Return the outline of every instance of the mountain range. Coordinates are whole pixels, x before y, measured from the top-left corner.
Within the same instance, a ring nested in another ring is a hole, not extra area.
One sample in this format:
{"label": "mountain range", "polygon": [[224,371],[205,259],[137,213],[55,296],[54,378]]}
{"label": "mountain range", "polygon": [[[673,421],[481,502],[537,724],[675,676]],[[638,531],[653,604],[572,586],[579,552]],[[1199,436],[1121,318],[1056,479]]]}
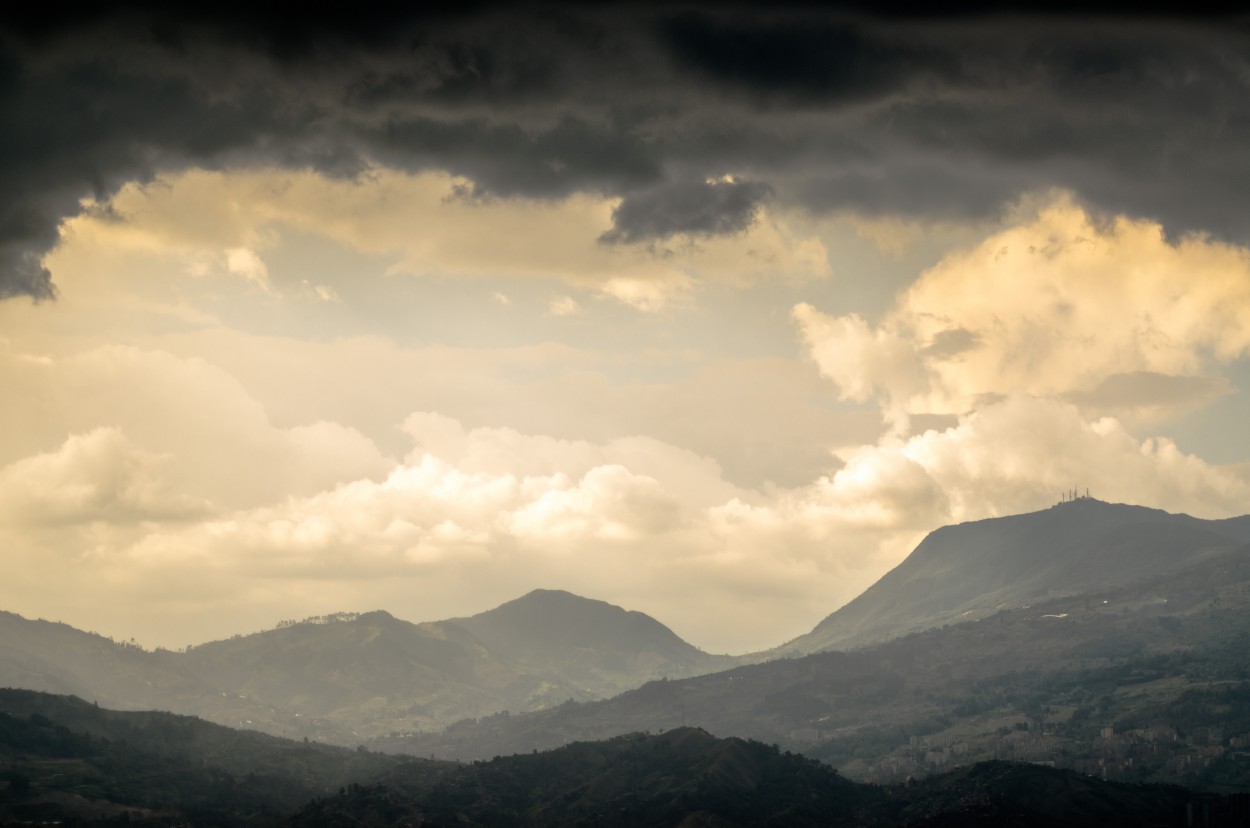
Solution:
{"label": "mountain range", "polygon": [[380,611],[361,614],[341,613],[174,652],[150,652],[60,624],[0,613],[0,685],[77,695],[123,709],[158,709],[195,715],[228,725],[349,745],[395,731],[439,729],[458,720],[500,712],[536,710],[566,701],[606,698],[655,678],[688,676],[734,665],[737,659],[702,652],[647,615],[559,591],[538,590],[488,612],[465,618],[414,624]]}
{"label": "mountain range", "polygon": [[[1081,762],[1105,760],[1097,772],[1140,781],[1217,782],[1222,773],[1230,789],[1250,782],[1250,752],[1240,749],[1210,755],[1212,728],[1225,748],[1237,737],[1250,741],[1250,590],[1250,550],[1243,546],[1186,568],[1116,588],[1065,597],[1000,612],[981,620],[936,627],[850,652],[833,651],[770,661],[688,679],[653,682],[605,701],[566,704],[549,710],[462,723],[444,732],[383,738],[368,744],[376,749],[467,760],[694,724],[720,736],[736,735],[778,744],[830,762],[854,777],[885,781],[942,769],[952,763],[999,758],[1030,758],[1089,768]],[[1170,727],[1166,752],[1149,734]]]}
{"label": "mountain range", "polygon": [[935,626],[982,618],[995,612],[1057,597],[1125,586],[1203,561],[1206,557],[1250,542],[1250,516],[1221,520],[1205,520],[1137,506],[1108,503],[1085,497],[1058,504],[1047,510],[944,527],[930,533],[906,559],[859,596],[821,621],[811,632],[780,647],[773,654],[805,654],[834,649],[853,649]]}
{"label": "mountain range", "polygon": [[[1199,521],[1186,516],[1084,500],[1034,514],[966,524],[933,533],[911,557],[866,594],[857,610],[865,637],[879,639],[850,650],[787,655],[702,676],[653,682],[611,699],[459,724],[441,733],[407,734],[373,740],[374,748],[468,760],[627,734],[696,724],[719,736],[737,735],[779,744],[828,761],[854,777],[887,782],[978,760],[1031,759],[1133,781],[1177,781],[1230,791],[1250,786],[1250,643],[1250,546],[1240,542],[1247,521]],[[1002,572],[1019,575],[1019,589]]]}
{"label": "mountain range", "polygon": [[[557,591],[539,590],[479,615],[413,625],[383,612],[327,616],[171,653],[146,651],[61,625],[0,614],[0,684],[76,695],[123,709],[161,709],[197,715],[222,724],[372,749],[463,760],[551,749],[574,742],[697,725],[717,735],[756,738],[826,760],[857,778],[891,781],[977,760],[1027,758],[1136,781],[1180,781],[1226,791],[1250,782],[1250,758],[1232,742],[1250,733],[1250,576],[1250,516],[1215,522],[1081,497],[1044,511],[944,527],[930,534],[907,559],[854,601],[827,617],[810,633],[767,653],[736,657],[704,654],[649,616]],[[1165,750],[1155,736],[1171,732]]]}

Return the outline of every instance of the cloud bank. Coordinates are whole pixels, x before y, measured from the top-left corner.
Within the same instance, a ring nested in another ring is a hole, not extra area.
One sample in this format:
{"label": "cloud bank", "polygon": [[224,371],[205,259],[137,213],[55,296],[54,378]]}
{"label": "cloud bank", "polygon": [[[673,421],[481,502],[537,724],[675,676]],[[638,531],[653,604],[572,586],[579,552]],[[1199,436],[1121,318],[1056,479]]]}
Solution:
{"label": "cloud bank", "polygon": [[[804,631],[804,621],[857,594],[936,525],[1045,507],[1072,485],[1087,486],[1103,499],[1166,504],[1202,515],[1234,514],[1250,496],[1250,480],[1233,470],[1212,466],[1163,439],[1138,440],[1113,419],[1087,420],[1073,405],[1017,395],[965,417],[954,427],[844,451],[840,468],[800,487],[744,490],[726,481],[715,461],[643,436],[594,444],[496,428],[469,429],[442,414],[415,413],[404,422],[413,449],[386,471],[248,508],[225,508],[170,491],[165,463],[115,429],[71,436],[58,450],[0,467],[0,486],[12,518],[3,524],[8,539],[30,522],[41,524],[30,570],[72,562],[111,586],[109,598],[160,594],[172,613],[200,617],[194,627],[225,635],[232,607],[248,616],[281,613],[333,595],[384,595],[393,611],[433,617],[457,612],[455,593],[470,581],[486,604],[551,582],[657,613],[680,632],[713,649],[764,647]],[[66,600],[99,601],[70,587]]]}
{"label": "cloud bank", "polygon": [[[0,108],[8,125],[0,145],[6,200],[0,211],[0,297],[53,298],[54,277],[42,263],[64,219],[80,213],[84,198],[104,203],[123,185],[185,170],[276,166],[350,178],[377,166],[411,172],[436,171],[465,179],[467,196],[562,200],[579,194],[621,200],[605,239],[638,244],[680,233],[707,235],[742,232],[766,192],[783,205],[815,210],[967,219],[988,216],[1022,194],[1059,185],[1099,211],[1159,220],[1170,234],[1202,229],[1226,239],[1247,240],[1241,159],[1249,122],[1245,33],[1215,18],[889,17],[784,4],[765,12],[748,8],[553,7],[523,16],[487,6],[460,13],[413,11],[363,23],[302,14],[285,17],[155,9],[52,16],[15,7],[0,17]],[[707,186],[729,175],[739,184]]]}

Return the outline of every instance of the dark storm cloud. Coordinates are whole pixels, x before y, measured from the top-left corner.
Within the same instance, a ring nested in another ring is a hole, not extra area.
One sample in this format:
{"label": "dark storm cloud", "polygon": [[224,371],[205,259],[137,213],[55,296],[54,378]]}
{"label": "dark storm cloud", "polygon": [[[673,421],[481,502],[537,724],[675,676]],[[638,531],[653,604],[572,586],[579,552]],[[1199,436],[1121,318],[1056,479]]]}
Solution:
{"label": "dark storm cloud", "polygon": [[746,16],[689,12],[674,16],[663,25],[663,37],[682,65],[715,82],[747,91],[766,101],[782,98],[797,102],[863,101],[895,92],[905,85],[925,76],[946,81],[959,75],[958,56],[912,38],[884,33],[857,21],[812,19],[806,15],[792,15],[779,21]]}
{"label": "dark storm cloud", "polygon": [[753,223],[761,203],[774,193],[769,185],[757,181],[706,180],[668,182],[656,187],[626,196],[613,213],[613,227],[600,238],[605,243],[631,243],[664,239],[677,234],[696,236],[726,235],[744,231]]}
{"label": "dark storm cloud", "polygon": [[[954,16],[884,18],[801,5],[761,12],[748,6],[692,6],[672,12],[646,6],[554,6],[514,14],[489,7],[379,17],[339,6],[330,13],[244,17],[224,11],[100,10],[76,19],[56,11],[22,20],[0,10],[0,181],[0,297],[50,298],[55,289],[39,258],[56,243],[58,225],[88,198],[105,199],[123,184],[191,166],[213,168],[273,164],[351,176],[375,163],[413,171],[436,169],[467,177],[475,196],[554,198],[585,191],[623,199],[607,241],[643,242],[675,233],[734,233],[748,225],[764,195],[808,209],[954,218],[987,217],[1023,193],[1055,187],[1071,189],[1093,208],[1161,219],[1172,234],[1196,229],[1239,241],[1249,241],[1250,43],[1239,21],[1213,20],[977,16],[971,7]],[[702,183],[727,174],[744,183],[731,186]]]}
{"label": "dark storm cloud", "polygon": [[401,169],[446,168],[473,178],[476,194],[557,198],[579,191],[611,193],[627,191],[660,179],[659,161],[644,141],[624,130],[569,117],[549,126],[525,128],[516,124],[499,124],[480,117],[453,121],[431,118],[395,118],[382,127],[364,132],[372,157]]}
{"label": "dark storm cloud", "polygon": [[65,53],[24,50],[9,40],[0,59],[0,105],[5,127],[0,132],[0,177],[4,182],[4,201],[0,209],[0,296],[28,295],[36,299],[50,298],[55,291],[37,259],[56,242],[59,220],[77,213],[84,198],[105,199],[129,180],[145,181],[161,170],[191,166],[218,167],[265,157],[279,163],[331,167],[353,151],[333,149],[333,131],[308,130],[317,113],[309,107],[294,111],[270,91],[258,87],[228,97],[208,95],[186,73],[159,59],[150,65],[126,66],[101,53],[74,53],[68,43]]}

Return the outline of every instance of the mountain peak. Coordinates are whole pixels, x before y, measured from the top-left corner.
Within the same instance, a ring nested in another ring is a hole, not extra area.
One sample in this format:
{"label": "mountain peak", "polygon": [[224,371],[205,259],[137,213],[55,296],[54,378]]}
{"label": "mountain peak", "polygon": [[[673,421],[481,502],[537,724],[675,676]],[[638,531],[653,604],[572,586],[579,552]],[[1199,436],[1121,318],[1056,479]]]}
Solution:
{"label": "mountain peak", "polygon": [[531,663],[577,667],[578,672],[600,677],[643,672],[653,677],[686,675],[732,665],[732,660],[707,655],[675,634],[671,629],[645,613],[628,610],[601,600],[586,598],[564,590],[537,589],[486,612],[452,621],[469,631],[491,649]]}
{"label": "mountain peak", "polygon": [[536,588],[525,594],[501,605],[497,609],[508,606],[526,603],[544,603],[556,605],[593,604],[609,607],[615,606],[601,600],[586,598],[563,589]]}
{"label": "mountain peak", "polygon": [[1003,609],[1045,599],[1119,586],[1181,566],[1207,550],[1233,547],[1245,542],[1250,518],[1210,521],[1141,506],[1106,502],[1090,497],[1074,497],[1041,511],[945,526],[929,534],[906,559],[858,597],[826,618],[812,631],[779,650],[807,652],[858,647],[941,624],[971,621]]}
{"label": "mountain peak", "polygon": [[586,598],[564,590],[552,589],[536,589],[518,598],[469,618],[456,620],[489,644],[493,641],[500,643],[502,638],[518,638],[505,646],[512,647],[522,638],[547,644],[600,647],[614,643],[622,644],[642,638],[690,647],[665,626],[644,613],[628,610],[601,600]]}

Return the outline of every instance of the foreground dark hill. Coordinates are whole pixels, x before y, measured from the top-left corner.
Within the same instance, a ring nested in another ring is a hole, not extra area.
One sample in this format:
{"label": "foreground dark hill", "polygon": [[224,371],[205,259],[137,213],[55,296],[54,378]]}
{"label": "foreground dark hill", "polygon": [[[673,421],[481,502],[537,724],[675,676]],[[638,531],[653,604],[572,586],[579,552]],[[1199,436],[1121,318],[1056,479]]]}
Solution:
{"label": "foreground dark hill", "polygon": [[856,778],[890,781],[989,758],[1031,759],[1132,781],[1171,781],[1225,791],[1250,788],[1250,584],[1250,547],[1239,547],[1128,586],[1014,608],[982,619],[911,634],[855,652],[829,652],[747,666],[685,680],[654,682],[607,701],[561,705],[548,711],[462,723],[444,732],[376,740],[372,745],[382,750],[467,759],[545,749],[572,742],[694,723],[717,735],[747,737],[780,744],[827,761]]}
{"label": "foreground dark hill", "polygon": [[315,798],[332,794],[351,783],[379,778],[387,771],[403,766],[411,778],[435,778],[450,765],[307,743],[298,743],[253,732],[241,732],[193,718],[165,713],[108,711],[77,698],[9,689],[0,691],[0,824],[124,824],[269,825]]}
{"label": "foreground dark hill", "polygon": [[603,742],[579,743],[545,753],[501,758],[462,767],[433,785],[410,782],[403,768],[387,774],[382,785],[352,789],[347,795],[319,801],[295,816],[289,824],[309,828],[357,825],[386,826],[665,826],[840,826],[866,828],[873,826],[984,826],[1047,827],[1235,826],[1250,814],[1242,798],[1195,794],[1181,787],[1118,784],[1052,768],[1005,762],[982,763],[910,785],[885,788],[850,783],[823,764],[753,741],[718,739],[694,728],[678,728],[659,735],[631,734]]}
{"label": "foreground dark hill", "polygon": [[580,743],[547,752],[465,765],[433,788],[401,771],[386,775],[382,786],[316,803],[291,820],[296,826],[399,825],[618,826],[851,825],[856,811],[878,797],[876,792],[843,779],[826,765],[795,755],[781,755],[775,747],[737,739],[718,739],[694,728],[679,728],[660,735],[631,734],[603,742]]}
{"label": "foreground dark hill", "polygon": [[1250,816],[1250,798],[1198,794],[1179,787],[1124,785],[1030,764],[984,762],[904,786],[880,787],[851,783],[825,764],[754,741],[716,738],[698,728],[677,728],[658,735],[634,733],[603,742],[577,743],[552,751],[463,764],[406,759],[234,731],[191,718],[159,713],[106,711],[75,698],[0,689],[0,824],[266,826],[763,826],[1124,826],[1239,825]]}
{"label": "foreground dark hill", "polygon": [[1121,587],[1200,561],[1204,555],[1250,542],[1250,517],[1208,521],[1158,510],[1081,498],[1039,512],[948,526],[934,531],[900,564],[854,600],[824,619],[813,631],[777,649],[776,654],[804,654],[833,649],[852,649],[931,627],[982,617],[994,612],[1059,597]]}
{"label": "foreground dark hill", "polygon": [[648,616],[563,592],[536,591],[494,610],[467,618],[416,625],[379,612],[327,616],[175,652],[150,652],[62,625],[0,613],[0,685],[79,695],[120,709],[160,709],[199,716],[227,725],[350,745],[391,732],[438,729],[458,720],[501,712],[538,710],[571,700],[583,701],[608,697],[656,678],[690,676],[731,666],[737,659],[703,653]]}
{"label": "foreground dark hill", "polygon": [[1033,764],[994,761],[979,763],[918,781],[875,809],[873,816],[883,817],[883,824],[932,828],[1035,828],[1069,826],[1102,826],[1124,828],[1146,828],[1150,826],[1210,826],[1214,828],[1241,826],[1250,821],[1250,797],[1243,794],[1228,796],[1201,796],[1177,786],[1116,784],[1085,775]]}

